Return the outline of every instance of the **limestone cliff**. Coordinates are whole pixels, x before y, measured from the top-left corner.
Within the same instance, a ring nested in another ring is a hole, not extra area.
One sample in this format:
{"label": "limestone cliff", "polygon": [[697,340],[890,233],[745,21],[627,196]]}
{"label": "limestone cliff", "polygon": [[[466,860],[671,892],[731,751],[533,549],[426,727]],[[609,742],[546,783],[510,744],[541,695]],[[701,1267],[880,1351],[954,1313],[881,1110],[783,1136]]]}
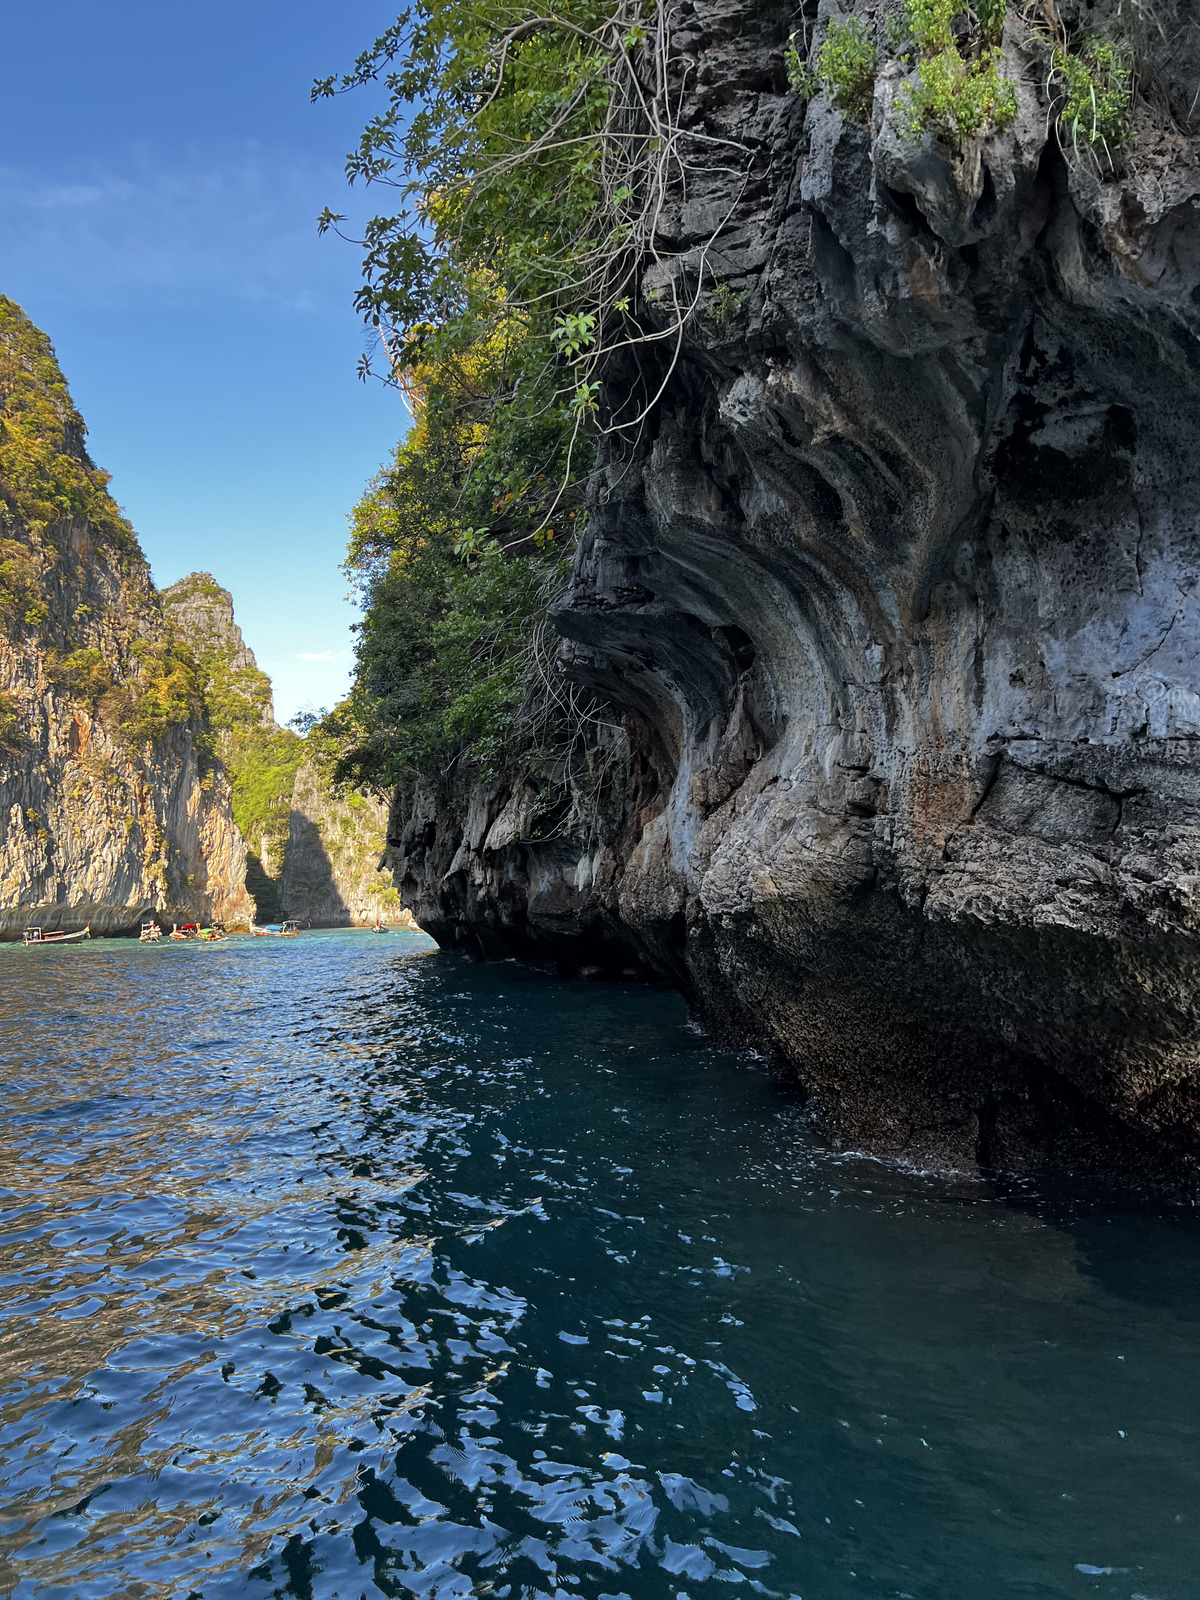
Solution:
{"label": "limestone cliff", "polygon": [[386,847],[387,805],[372,796],[352,792],[337,797],[316,763],[306,760],[297,771],[291,800],[289,834],[282,876],[282,909],[285,916],[320,926],[370,925],[381,916],[395,920],[400,914],[399,896],[380,860]]}
{"label": "limestone cliff", "polygon": [[49,342],[14,303],[0,296],[0,606],[5,622],[0,644],[0,936],[14,936],[26,925],[114,932],[130,929],[148,912],[165,919],[247,921],[244,845],[233,821],[228,780],[208,741],[200,686],[187,649],[176,648],[135,536],[106,491],[107,480],[86,455],[84,423],[73,405]]}
{"label": "limestone cliff", "polygon": [[195,572],[163,590],[161,596],[164,612],[178,638],[186,640],[205,682],[205,694],[211,715],[225,737],[234,727],[249,724],[275,729],[271,680],[259,668],[253,652],[246,644],[234,614],[233,597],[207,572]]}
{"label": "limestone cliff", "polygon": [[261,670],[236,621],[232,595],[208,573],[197,571],[162,592],[163,607],[178,638],[186,640],[196,662],[219,757],[232,779],[234,816],[247,843],[247,885],[261,922],[290,918],[327,927],[371,924],[380,916],[398,916],[399,896],[380,860],[386,845],[387,806],[376,797],[352,792],[335,793],[324,765],[313,752],[321,732],[311,733],[312,743],[274,722],[271,681]]}
{"label": "limestone cliff", "polygon": [[[1141,45],[1141,88],[1129,141],[1110,162],[1062,137],[1026,47],[1031,16],[1009,6],[1003,50],[1019,98],[1013,125],[958,150],[899,126],[910,61],[891,58],[885,6],[849,4],[880,50],[869,126],[848,119],[826,93],[790,93],[784,51],[795,28],[815,65],[831,11],[742,0],[682,0],[671,43],[685,137],[724,142],[660,224],[658,259],[646,263],[641,310],[695,303],[675,359],[672,339],[607,372],[608,405],[662,388],[642,430],[606,442],[570,591],[556,611],[564,672],[605,699],[614,726],[590,752],[591,778],[545,827],[546,772],[522,772],[451,795],[420,790],[392,829],[396,882],[424,925],[446,945],[600,971],[641,970],[675,981],[717,1031],[765,1046],[788,1065],[833,1134],[845,1142],[954,1165],[1074,1167],[1177,1179],[1200,1168],[1200,144],[1200,25],[1188,0],[1163,0]],[[1067,2],[1057,10],[1070,28],[1115,22],[1118,5]]]}
{"label": "limestone cliff", "polygon": [[246,884],[252,916],[261,921],[279,920],[280,912],[279,863],[286,845],[291,788],[303,746],[295,733],[275,725],[271,680],[259,667],[235,619],[232,595],[207,572],[194,572],[162,591],[163,608],[178,638],[186,640],[195,661],[216,752],[231,781],[234,818],[246,843]]}

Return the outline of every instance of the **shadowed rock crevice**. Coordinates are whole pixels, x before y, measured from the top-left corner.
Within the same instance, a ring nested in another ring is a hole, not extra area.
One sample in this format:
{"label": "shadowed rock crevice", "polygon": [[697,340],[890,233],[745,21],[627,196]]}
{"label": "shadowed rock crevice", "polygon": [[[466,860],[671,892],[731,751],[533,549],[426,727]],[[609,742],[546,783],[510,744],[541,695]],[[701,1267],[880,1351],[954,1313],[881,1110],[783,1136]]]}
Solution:
{"label": "shadowed rock crevice", "polygon": [[256,920],[261,923],[277,922],[282,919],[282,904],[279,879],[268,872],[260,855],[252,850],[248,850],[246,866],[246,888],[254,900]]}

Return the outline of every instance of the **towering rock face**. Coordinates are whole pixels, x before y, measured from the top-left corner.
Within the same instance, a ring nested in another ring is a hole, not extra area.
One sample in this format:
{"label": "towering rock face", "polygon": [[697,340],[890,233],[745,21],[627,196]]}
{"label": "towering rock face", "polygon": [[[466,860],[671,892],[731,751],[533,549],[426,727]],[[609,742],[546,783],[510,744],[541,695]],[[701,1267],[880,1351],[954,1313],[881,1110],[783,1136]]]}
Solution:
{"label": "towering rock face", "polygon": [[199,685],[188,655],[175,648],[141,550],[84,449],[84,425],[73,406],[49,343],[14,303],[0,296],[0,602],[5,624],[0,639],[0,935],[14,936],[25,925],[113,932],[129,929],[151,911],[165,919],[246,921],[245,848],[232,819],[229,785],[206,740]]}
{"label": "towering rock face", "polygon": [[[1200,25],[1186,0],[1158,6],[1129,148],[1114,170],[1059,145],[1011,7],[1004,61],[1020,88],[1016,123],[959,154],[898,130],[897,99],[908,68],[887,58],[881,6],[852,5],[882,49],[870,127],[787,92],[782,63],[792,13],[756,0],[681,6],[676,31],[684,129],[742,146],[746,160],[711,161],[662,227],[662,257],[645,273],[645,309],[698,299],[673,370],[610,372],[610,399],[666,385],[641,434],[607,443],[571,590],[557,611],[567,673],[605,698],[619,724],[592,762],[599,779],[550,840],[533,822],[544,776],[520,772],[447,803],[421,793],[393,829],[396,880],[423,924],[449,945],[611,971],[634,966],[678,982],[717,1031],[766,1046],[789,1065],[834,1135],[849,1143],[958,1166],[1086,1168],[1174,1180],[1200,1166],[1200,146],[1195,127]],[[819,43],[828,7],[805,24]],[[1102,26],[1115,3],[1085,11]]]}

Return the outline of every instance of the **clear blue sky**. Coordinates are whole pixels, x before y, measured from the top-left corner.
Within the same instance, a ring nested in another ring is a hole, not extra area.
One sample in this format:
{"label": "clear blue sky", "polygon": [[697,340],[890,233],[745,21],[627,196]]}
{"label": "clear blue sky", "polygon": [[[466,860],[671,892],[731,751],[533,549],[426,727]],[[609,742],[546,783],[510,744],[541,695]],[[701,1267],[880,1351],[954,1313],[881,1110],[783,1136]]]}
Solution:
{"label": "clear blue sky", "polygon": [[199,7],[168,0],[9,0],[3,9],[5,73],[0,108],[0,286],[51,336],[90,433],[90,449],[135,526],[160,586],[202,568],[231,590],[246,638],[272,676],[281,720],[305,705],[330,705],[346,688],[353,616],[341,571],[348,510],[406,425],[400,397],[354,375],[364,333],[350,301],[359,279],[359,253],[332,236],[317,238],[314,219],[322,207],[363,211],[346,189],[342,159],[374,105],[361,95],[309,105],[311,79],[341,69],[395,17],[394,6],[369,0],[211,0]]}

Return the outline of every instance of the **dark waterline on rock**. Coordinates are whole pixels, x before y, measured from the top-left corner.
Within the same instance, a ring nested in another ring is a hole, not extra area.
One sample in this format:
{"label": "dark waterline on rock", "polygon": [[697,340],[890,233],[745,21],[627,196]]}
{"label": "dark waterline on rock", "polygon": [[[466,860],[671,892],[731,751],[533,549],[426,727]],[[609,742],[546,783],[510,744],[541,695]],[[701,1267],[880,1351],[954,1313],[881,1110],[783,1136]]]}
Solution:
{"label": "dark waterline on rock", "polygon": [[0,1592],[16,1597],[308,1597],[716,1597],[733,1592],[819,1600],[977,1600],[1088,1595],[1184,1600],[1195,1594],[1200,1503],[1200,1244],[1194,1218],[1083,1208],[1068,1216],[823,1153],[808,1140],[798,1109],[755,1063],[711,1050],[689,1027],[676,997],[632,987],[550,984],[513,966],[473,968],[410,936],[335,933],[206,949],[107,942],[55,951],[0,950],[4,1363]]}

